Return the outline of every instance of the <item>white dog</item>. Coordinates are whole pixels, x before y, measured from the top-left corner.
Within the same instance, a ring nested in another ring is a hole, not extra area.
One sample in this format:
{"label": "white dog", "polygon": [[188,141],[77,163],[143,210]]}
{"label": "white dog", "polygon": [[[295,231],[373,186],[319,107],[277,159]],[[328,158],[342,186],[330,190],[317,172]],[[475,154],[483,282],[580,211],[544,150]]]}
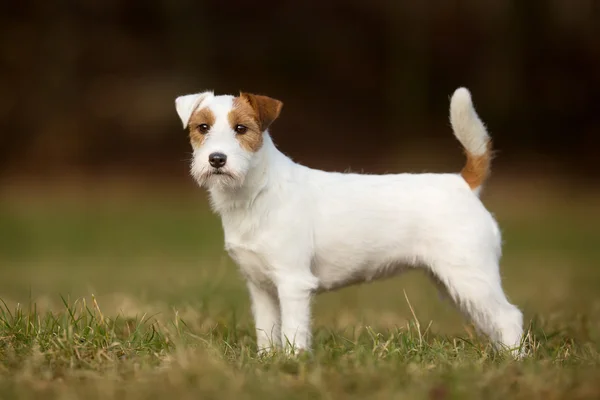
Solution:
{"label": "white dog", "polygon": [[398,274],[408,268],[422,268],[448,291],[450,296],[481,332],[489,336],[495,344],[515,349],[519,347],[522,334],[522,313],[508,302],[503,292],[499,270],[501,251],[501,235],[494,219],[478,198],[478,193],[489,172],[491,156],[491,141],[482,122],[476,113],[468,89],[458,88],[451,98],[450,119],[454,133],[466,151],[467,162],[460,174],[405,174],[371,175],[326,172],[305,167],[294,162],[275,147],[268,132],[269,125],[281,114],[282,102],[265,96],[242,93],[237,97],[206,92],[182,96],[176,99],[176,109],[184,127],[188,127],[193,151],[191,173],[199,185],[208,189],[213,209],[222,217],[226,250],[239,266],[247,280],[260,350],[265,351],[284,344],[287,350],[309,349],[310,343],[310,298],[316,293]]}

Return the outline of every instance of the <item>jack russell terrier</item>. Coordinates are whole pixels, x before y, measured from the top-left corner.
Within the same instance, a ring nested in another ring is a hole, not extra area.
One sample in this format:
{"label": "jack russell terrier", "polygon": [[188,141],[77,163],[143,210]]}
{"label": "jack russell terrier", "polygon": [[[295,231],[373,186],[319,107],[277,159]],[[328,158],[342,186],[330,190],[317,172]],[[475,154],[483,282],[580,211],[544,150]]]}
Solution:
{"label": "jack russell terrier", "polygon": [[310,302],[314,294],[372,280],[396,275],[409,268],[422,268],[439,284],[480,331],[489,337],[496,346],[519,351],[522,334],[522,313],[507,300],[502,288],[499,267],[501,252],[501,235],[496,222],[477,196],[489,173],[491,157],[491,140],[472,103],[470,92],[465,88],[458,88],[453,94],[450,104],[450,120],[454,134],[465,150],[466,164],[460,173],[387,174],[383,175],[326,172],[297,164],[276,148],[267,130],[281,112],[282,102],[265,96],[243,93],[238,96],[216,95],[211,91],[181,96],[175,100],[176,110],[184,126],[188,128],[193,152],[191,174],[198,184],[208,190],[212,207],[222,218],[226,249],[246,278],[256,327],[258,351],[268,351],[283,345],[294,352],[310,348]]}

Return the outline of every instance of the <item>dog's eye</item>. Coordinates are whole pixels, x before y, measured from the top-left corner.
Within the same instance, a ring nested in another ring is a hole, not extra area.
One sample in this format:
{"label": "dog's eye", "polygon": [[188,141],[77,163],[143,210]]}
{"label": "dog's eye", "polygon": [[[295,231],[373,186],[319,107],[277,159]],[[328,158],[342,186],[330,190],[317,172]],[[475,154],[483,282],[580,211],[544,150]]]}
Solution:
{"label": "dog's eye", "polygon": [[248,128],[246,126],[239,124],[235,126],[235,132],[239,134],[243,134],[247,132]]}
{"label": "dog's eye", "polygon": [[201,124],[197,126],[197,129],[200,133],[205,134],[208,132],[210,128],[209,125],[205,124]]}

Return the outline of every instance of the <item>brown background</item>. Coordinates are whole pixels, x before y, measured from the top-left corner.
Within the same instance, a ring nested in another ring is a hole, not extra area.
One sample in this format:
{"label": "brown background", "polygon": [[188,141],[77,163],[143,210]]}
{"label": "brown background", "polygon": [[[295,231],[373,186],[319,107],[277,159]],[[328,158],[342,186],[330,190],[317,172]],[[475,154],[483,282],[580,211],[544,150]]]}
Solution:
{"label": "brown background", "polygon": [[448,97],[461,84],[471,88],[478,111],[491,130],[499,154],[494,164],[497,174],[559,176],[571,181],[595,182],[600,141],[600,2],[591,0],[439,1],[278,1],[272,0],[184,1],[107,0],[101,1],[9,1],[0,6],[0,179],[44,179],[69,176],[88,177],[97,174],[147,177],[191,184],[187,177],[188,142],[174,109],[175,96],[211,88],[220,93],[235,93],[242,90],[272,95],[286,103],[281,118],[271,127],[276,143],[292,158],[315,167],[339,170],[349,168],[373,172],[404,170],[458,170],[462,161],[459,146],[451,134],[447,119]]}

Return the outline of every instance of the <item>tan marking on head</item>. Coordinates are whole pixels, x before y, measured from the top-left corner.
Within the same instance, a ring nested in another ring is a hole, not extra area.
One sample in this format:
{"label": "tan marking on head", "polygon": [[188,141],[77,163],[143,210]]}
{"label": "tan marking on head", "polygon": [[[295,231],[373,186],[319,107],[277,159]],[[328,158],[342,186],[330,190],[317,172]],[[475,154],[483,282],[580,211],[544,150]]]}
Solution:
{"label": "tan marking on head", "polygon": [[205,124],[211,127],[214,125],[216,119],[212,111],[209,108],[205,107],[193,113],[188,124],[189,134],[191,143],[194,147],[198,147],[202,145],[206,137],[206,134],[201,132],[199,128],[200,125]]}
{"label": "tan marking on head", "polygon": [[263,133],[278,116],[281,110],[283,103],[277,100],[264,96],[256,95],[245,93],[240,93],[240,96],[235,98],[233,102],[233,109],[228,113],[228,118],[231,128],[235,131],[237,125],[244,125],[248,130],[242,134],[237,134],[236,137],[239,140],[241,147],[248,151],[255,152],[259,150],[263,143]]}
{"label": "tan marking on head", "polygon": [[474,189],[482,185],[489,175],[490,174],[490,170],[492,154],[492,144],[491,140],[488,140],[485,154],[475,156],[467,151],[466,154],[467,160],[465,165],[461,171],[461,175],[470,187]]}
{"label": "tan marking on head", "polygon": [[261,131],[265,131],[279,115],[283,106],[282,102],[278,100],[265,96],[241,92],[239,98],[243,99],[251,106],[254,111],[259,124]]}

